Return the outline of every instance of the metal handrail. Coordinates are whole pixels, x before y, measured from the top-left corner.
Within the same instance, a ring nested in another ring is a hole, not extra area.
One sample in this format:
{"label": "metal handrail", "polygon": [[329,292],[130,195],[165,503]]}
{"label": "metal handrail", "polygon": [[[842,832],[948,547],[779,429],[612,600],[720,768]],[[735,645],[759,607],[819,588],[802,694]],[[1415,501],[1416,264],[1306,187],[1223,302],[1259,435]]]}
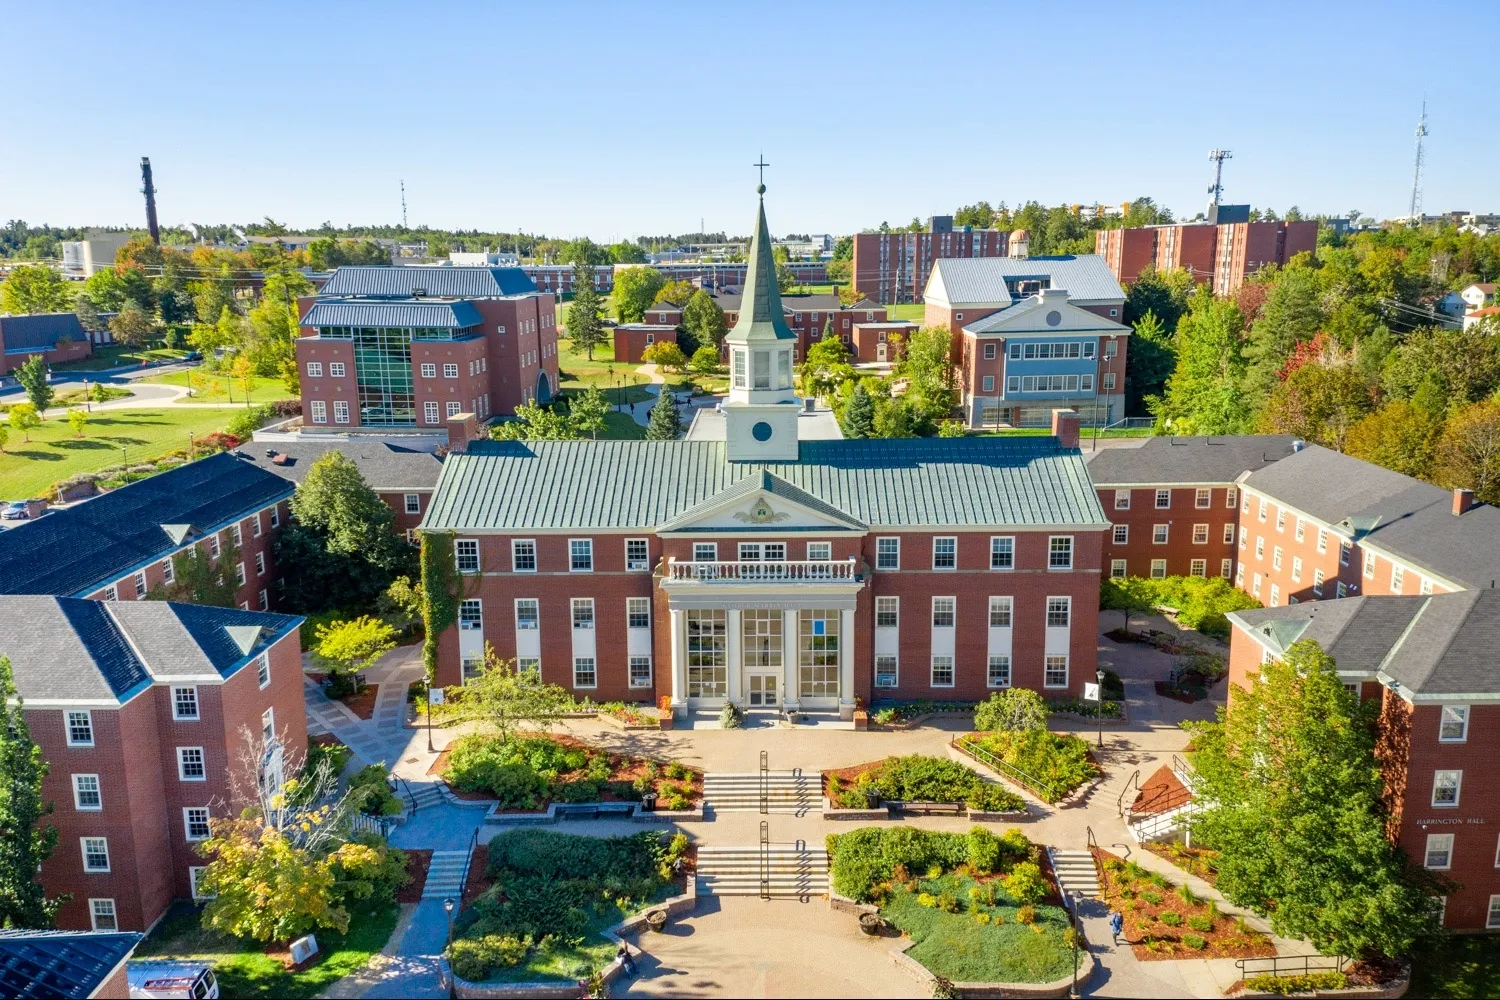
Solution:
{"label": "metal handrail", "polygon": [[[1349,960],[1348,956],[1300,955],[1277,956],[1257,958],[1242,958],[1235,961],[1236,967],[1240,970],[1242,979],[1257,975],[1269,975],[1280,978],[1284,976],[1303,975],[1320,971],[1341,971]],[[1253,969],[1249,968],[1247,963],[1270,963]]]}
{"label": "metal handrail", "polygon": [[412,814],[415,815],[419,808],[414,795],[407,781],[402,777],[393,773],[389,776],[393,780],[399,782],[408,800],[411,807]]}
{"label": "metal handrail", "polygon": [[1099,846],[1091,826],[1086,826],[1086,844],[1091,849],[1097,849]]}
{"label": "metal handrail", "polygon": [[463,902],[462,897],[467,886],[467,880],[472,862],[473,854],[477,848],[479,828],[477,826],[472,833],[459,886],[459,903]]}
{"label": "metal handrail", "polygon": [[770,871],[769,848],[768,821],[762,820],[760,824],[760,897],[767,900],[771,899],[770,886]]}
{"label": "metal handrail", "polygon": [[670,581],[686,581],[710,584],[733,584],[799,581],[810,582],[854,582],[857,578],[855,557],[841,560],[719,561],[690,562],[668,559],[666,578]]}
{"label": "metal handrail", "polygon": [[1127,794],[1134,788],[1138,795],[1140,790],[1140,770],[1136,769],[1117,798],[1117,816],[1123,817],[1126,811],[1124,801]]}
{"label": "metal handrail", "polygon": [[769,782],[768,751],[762,749],[759,760],[759,776],[760,814],[769,815]]}
{"label": "metal handrail", "polygon": [[954,744],[960,751],[981,762],[1005,774],[1047,801],[1055,802],[1064,797],[1057,793],[1057,788],[1055,784],[1045,781],[1018,768],[986,750],[969,744],[969,737],[962,737]]}

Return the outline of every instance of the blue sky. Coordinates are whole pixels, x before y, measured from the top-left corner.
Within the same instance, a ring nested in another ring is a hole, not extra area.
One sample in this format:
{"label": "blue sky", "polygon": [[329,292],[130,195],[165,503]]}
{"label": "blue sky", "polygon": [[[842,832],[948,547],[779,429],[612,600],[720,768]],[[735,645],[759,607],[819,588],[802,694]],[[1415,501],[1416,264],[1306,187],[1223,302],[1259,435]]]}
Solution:
{"label": "blue sky", "polygon": [[898,224],[974,201],[1116,202],[1147,193],[1187,217],[1201,209],[1212,174],[1206,151],[1226,146],[1225,200],[1285,209],[1403,215],[1410,189],[1415,120],[1425,91],[1430,117],[1424,208],[1500,211],[1500,107],[1495,100],[1493,6],[1479,3],[983,3],[513,3],[63,4],[0,0],[7,94],[0,102],[0,216],[42,224],[141,224],[138,157],[152,157],[163,223],[247,221],[270,215],[293,226],[400,221],[399,181],[405,179],[410,223],[612,239],[697,230],[749,230],[757,153],[765,151],[772,230],[848,232],[886,220]]}

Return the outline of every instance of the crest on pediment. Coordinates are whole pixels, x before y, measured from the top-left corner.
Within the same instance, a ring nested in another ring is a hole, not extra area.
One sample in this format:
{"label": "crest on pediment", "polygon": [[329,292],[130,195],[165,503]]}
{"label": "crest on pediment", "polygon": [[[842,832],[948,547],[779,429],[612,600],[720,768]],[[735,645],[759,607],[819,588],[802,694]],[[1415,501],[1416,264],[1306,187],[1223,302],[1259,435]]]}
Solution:
{"label": "crest on pediment", "polygon": [[747,511],[738,512],[734,514],[735,519],[749,524],[769,524],[779,522],[791,518],[788,513],[774,511],[767,501],[762,497]]}

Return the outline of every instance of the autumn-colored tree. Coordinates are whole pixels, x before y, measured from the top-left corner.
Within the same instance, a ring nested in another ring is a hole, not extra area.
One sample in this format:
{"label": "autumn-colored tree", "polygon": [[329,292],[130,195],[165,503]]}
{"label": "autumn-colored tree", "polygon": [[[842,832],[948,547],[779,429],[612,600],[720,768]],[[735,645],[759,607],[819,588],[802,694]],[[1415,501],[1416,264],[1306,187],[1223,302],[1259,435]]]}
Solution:
{"label": "autumn-colored tree", "polygon": [[1488,400],[1457,409],[1448,419],[1436,447],[1435,476],[1441,485],[1452,488],[1460,487],[1472,489],[1478,499],[1491,504],[1500,504],[1500,402]]}
{"label": "autumn-colored tree", "polygon": [[1428,478],[1431,474],[1437,440],[1443,429],[1443,422],[1424,409],[1407,400],[1393,400],[1374,412],[1368,414],[1353,425],[1344,439],[1344,450],[1350,455],[1403,474],[1419,478]]}

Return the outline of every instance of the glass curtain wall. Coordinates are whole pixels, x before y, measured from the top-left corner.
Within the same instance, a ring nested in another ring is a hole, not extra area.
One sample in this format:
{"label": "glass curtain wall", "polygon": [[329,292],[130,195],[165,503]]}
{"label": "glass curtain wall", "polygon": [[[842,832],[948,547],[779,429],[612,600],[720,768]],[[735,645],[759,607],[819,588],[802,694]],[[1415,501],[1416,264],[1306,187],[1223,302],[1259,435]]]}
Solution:
{"label": "glass curtain wall", "polygon": [[837,698],[839,694],[839,653],[841,612],[836,609],[802,610],[799,615],[799,684],[801,697],[806,699],[821,698]]}

